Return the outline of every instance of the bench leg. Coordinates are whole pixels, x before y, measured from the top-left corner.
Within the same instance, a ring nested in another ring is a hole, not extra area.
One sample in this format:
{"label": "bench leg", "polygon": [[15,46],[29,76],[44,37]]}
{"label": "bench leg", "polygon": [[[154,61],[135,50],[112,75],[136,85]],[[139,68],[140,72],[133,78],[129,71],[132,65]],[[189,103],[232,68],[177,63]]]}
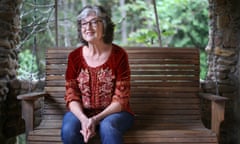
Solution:
{"label": "bench leg", "polygon": [[211,128],[217,135],[219,139],[220,128],[220,125],[221,123],[224,119],[225,103],[225,101],[212,101],[212,117]]}
{"label": "bench leg", "polygon": [[34,101],[28,100],[22,100],[22,117],[25,121],[25,131],[27,137],[29,132],[29,131],[33,130],[34,124]]}

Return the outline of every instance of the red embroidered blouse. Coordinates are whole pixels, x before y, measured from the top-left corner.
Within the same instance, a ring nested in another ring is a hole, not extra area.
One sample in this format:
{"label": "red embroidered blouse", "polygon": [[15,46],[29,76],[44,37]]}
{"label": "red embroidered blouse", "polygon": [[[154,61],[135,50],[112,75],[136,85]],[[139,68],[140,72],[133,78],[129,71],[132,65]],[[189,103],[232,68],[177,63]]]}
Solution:
{"label": "red embroidered blouse", "polygon": [[92,67],[88,66],[88,65],[83,57],[82,52],[83,47],[80,47],[71,52],[68,57],[68,64],[65,77],[66,81],[66,87],[65,100],[68,108],[69,102],[73,101],[77,101],[81,103],[85,112],[87,116],[91,116],[96,114],[100,112],[108,106],[112,102],[116,101],[120,103],[122,107],[122,111],[126,111],[131,112],[129,104],[130,90],[130,71],[127,54],[124,49],[118,46],[113,44],[112,47],[112,51],[107,61],[103,64],[97,67]]}

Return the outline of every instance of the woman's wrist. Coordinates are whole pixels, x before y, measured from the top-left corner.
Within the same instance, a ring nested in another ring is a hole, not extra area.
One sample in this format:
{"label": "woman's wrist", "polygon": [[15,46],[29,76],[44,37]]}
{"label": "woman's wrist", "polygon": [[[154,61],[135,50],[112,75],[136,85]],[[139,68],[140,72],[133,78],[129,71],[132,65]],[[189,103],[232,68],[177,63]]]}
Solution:
{"label": "woman's wrist", "polygon": [[100,122],[99,121],[96,116],[92,116],[91,118],[96,125]]}

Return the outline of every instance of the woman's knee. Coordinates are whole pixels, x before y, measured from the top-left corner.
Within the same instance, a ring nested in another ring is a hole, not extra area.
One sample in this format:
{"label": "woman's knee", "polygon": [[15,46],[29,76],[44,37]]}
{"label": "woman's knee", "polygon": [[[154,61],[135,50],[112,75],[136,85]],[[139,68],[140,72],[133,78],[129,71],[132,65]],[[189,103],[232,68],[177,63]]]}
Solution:
{"label": "woman's knee", "polygon": [[130,128],[133,123],[134,119],[133,121],[133,117],[132,115],[127,113],[128,112],[121,112],[119,113],[113,114],[107,117],[100,122],[100,132],[101,132],[105,133],[103,132],[117,131],[121,133],[123,133],[128,129]]}
{"label": "woman's knee", "polygon": [[105,119],[101,121],[99,127],[99,133],[101,138],[101,142],[104,144],[122,144],[123,142],[122,133],[120,129],[119,131],[118,125],[117,127],[116,121],[115,121],[111,119]]}
{"label": "woman's knee", "polygon": [[69,132],[67,131],[69,130],[74,131],[82,129],[81,128],[81,124],[80,122],[75,115],[71,112],[67,112],[64,116],[62,124],[62,130]]}
{"label": "woman's knee", "polygon": [[80,132],[81,128],[81,124],[79,120],[77,119],[73,113],[69,112],[65,114],[63,120],[61,132],[61,136],[63,141],[64,141],[64,143],[67,141],[73,141],[71,140],[77,141],[75,140],[80,141],[78,140],[82,139],[82,137]]}

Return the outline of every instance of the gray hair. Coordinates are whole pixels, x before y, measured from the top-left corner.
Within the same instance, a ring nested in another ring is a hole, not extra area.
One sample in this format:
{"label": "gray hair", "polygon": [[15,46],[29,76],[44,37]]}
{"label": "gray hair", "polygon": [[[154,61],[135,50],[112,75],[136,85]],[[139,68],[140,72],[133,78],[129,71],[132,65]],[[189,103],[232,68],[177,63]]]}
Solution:
{"label": "gray hair", "polygon": [[80,21],[84,19],[90,15],[94,13],[97,17],[102,18],[106,17],[107,15],[107,14],[102,12],[98,6],[86,6],[86,8],[85,6],[77,17],[77,20]]}

